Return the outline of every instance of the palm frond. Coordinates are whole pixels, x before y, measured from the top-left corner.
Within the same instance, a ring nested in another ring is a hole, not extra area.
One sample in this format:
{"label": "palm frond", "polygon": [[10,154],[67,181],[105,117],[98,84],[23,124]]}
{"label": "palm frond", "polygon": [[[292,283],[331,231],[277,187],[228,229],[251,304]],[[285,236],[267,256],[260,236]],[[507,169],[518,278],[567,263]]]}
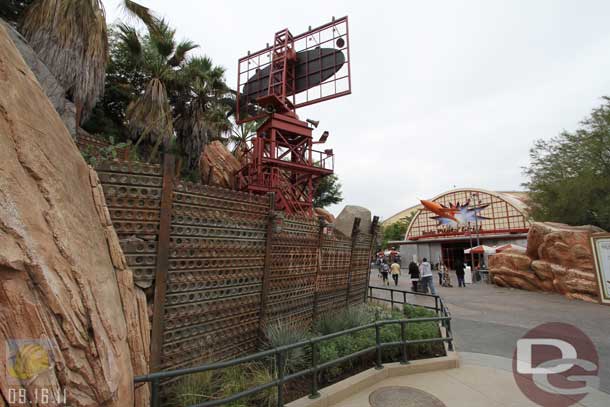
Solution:
{"label": "palm frond", "polygon": [[108,53],[107,30],[103,5],[101,0],[39,0],[28,9],[25,15],[21,30],[29,43],[74,101],[81,110],[80,121],[84,121],[103,92],[105,75],[105,70]]}
{"label": "palm frond", "polygon": [[126,116],[129,128],[137,138],[136,146],[146,140],[153,144],[153,150],[149,158],[155,157],[159,145],[164,141],[168,141],[173,135],[173,121],[171,109],[165,87],[162,81],[157,78],[153,78],[146,87],[144,94],[130,104],[128,107]]}
{"label": "palm frond", "polygon": [[120,23],[116,26],[118,30],[118,37],[129,52],[130,57],[137,61],[141,59],[143,50],[141,41],[138,33],[136,29],[132,26],[122,23]]}
{"label": "palm frond", "polygon": [[199,47],[199,45],[189,40],[186,40],[179,43],[176,48],[172,57],[168,62],[171,66],[176,67],[182,64],[185,60],[187,53],[192,50]]}
{"label": "palm frond", "polygon": [[122,7],[125,13],[129,16],[137,19],[141,21],[149,28],[154,27],[158,20],[158,19],[150,9],[136,2],[129,0],[123,0]]}
{"label": "palm frond", "polygon": [[167,59],[174,51],[176,45],[175,38],[175,29],[171,28],[167,22],[163,19],[156,21],[152,28],[149,28],[150,36],[151,41],[156,50],[163,58]]}

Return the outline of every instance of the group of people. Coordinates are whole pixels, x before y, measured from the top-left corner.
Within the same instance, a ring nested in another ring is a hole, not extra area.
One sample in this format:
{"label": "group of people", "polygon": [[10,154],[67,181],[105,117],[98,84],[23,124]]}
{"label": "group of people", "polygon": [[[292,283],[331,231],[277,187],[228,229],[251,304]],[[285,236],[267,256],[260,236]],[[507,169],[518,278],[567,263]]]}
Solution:
{"label": "group of people", "polygon": [[[453,287],[448,267],[442,262],[433,266],[425,257],[419,264],[412,260],[408,267],[408,271],[412,285],[412,291],[426,293],[430,292],[432,295],[436,295],[436,289],[434,284],[433,271],[438,272],[439,285],[445,287]],[[398,285],[398,279],[401,274],[401,266],[398,260],[394,260],[378,259],[379,275],[383,280],[383,285],[390,285],[389,277],[391,276],[396,286]],[[465,267],[463,262],[458,259],[455,264],[457,278],[459,287],[465,287]]]}

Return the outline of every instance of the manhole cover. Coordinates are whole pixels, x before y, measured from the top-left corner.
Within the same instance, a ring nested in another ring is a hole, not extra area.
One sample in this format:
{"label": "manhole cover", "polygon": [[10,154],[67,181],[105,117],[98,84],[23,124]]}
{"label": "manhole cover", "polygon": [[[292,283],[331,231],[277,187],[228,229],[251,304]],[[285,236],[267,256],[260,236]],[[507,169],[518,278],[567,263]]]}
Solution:
{"label": "manhole cover", "polygon": [[369,402],[372,407],[446,407],[444,403],[432,395],[424,391],[411,387],[394,386],[379,388],[369,395]]}

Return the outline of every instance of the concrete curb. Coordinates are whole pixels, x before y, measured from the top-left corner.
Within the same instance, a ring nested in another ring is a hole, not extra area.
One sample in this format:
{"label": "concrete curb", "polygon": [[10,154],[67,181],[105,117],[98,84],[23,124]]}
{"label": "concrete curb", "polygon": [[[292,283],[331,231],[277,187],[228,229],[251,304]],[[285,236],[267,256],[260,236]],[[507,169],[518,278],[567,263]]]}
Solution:
{"label": "concrete curb", "polygon": [[379,370],[372,368],[342,381],[320,390],[320,397],[316,399],[309,399],[307,396],[287,404],[286,407],[329,407],[340,402],[386,378],[402,376],[439,370],[453,369],[459,367],[460,359],[457,352],[448,352],[447,356],[443,357],[411,361],[406,365],[395,363],[385,364],[383,369]]}

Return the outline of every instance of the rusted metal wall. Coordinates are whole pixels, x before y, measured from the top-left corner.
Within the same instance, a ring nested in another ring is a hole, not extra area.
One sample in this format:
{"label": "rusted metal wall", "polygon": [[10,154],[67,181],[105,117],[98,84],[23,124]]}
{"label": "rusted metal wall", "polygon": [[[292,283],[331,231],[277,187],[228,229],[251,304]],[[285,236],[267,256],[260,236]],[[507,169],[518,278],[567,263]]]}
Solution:
{"label": "rusted metal wall", "polygon": [[[365,295],[368,283],[373,235],[370,233],[365,233],[364,231],[360,231],[356,236],[353,243],[353,249],[351,255],[351,283],[348,295],[348,300],[350,304],[356,304],[361,303],[365,300]],[[373,224],[375,228],[375,222]]]}
{"label": "rusted metal wall", "polygon": [[129,266],[134,271],[134,279],[140,287],[146,288],[150,287],[154,279],[156,260],[162,181],[162,172],[160,166],[134,162],[108,161],[100,164],[97,168],[98,175],[101,181],[113,224],[119,238]]}
{"label": "rusted metal wall", "polygon": [[267,321],[285,320],[289,319],[300,324],[310,325],[312,319],[316,274],[318,263],[319,231],[319,222],[316,218],[294,215],[283,218],[281,225],[281,230],[273,234],[270,271],[270,284],[267,302]]}
{"label": "rusted metal wall", "polygon": [[337,232],[322,235],[321,250],[321,267],[317,285],[318,295],[318,312],[323,313],[337,309],[345,306],[347,293],[348,280],[351,258],[351,249],[352,239]]}
{"label": "rusted metal wall", "polygon": [[180,182],[175,188],[172,210],[169,271],[165,310],[166,317],[163,344],[163,366],[168,367],[178,367],[196,364],[212,358],[226,358],[254,350],[257,342],[262,278],[265,253],[266,229],[269,210],[268,197],[242,193],[226,189]]}
{"label": "rusted metal wall", "polygon": [[[173,180],[171,202],[167,207],[170,212],[169,243],[164,301],[162,309],[162,328],[158,337],[159,368],[165,369],[192,366],[206,361],[224,359],[254,351],[260,343],[261,331],[267,321],[290,320],[309,327],[315,315],[365,301],[372,234],[362,229],[351,238],[336,232],[327,233],[319,219],[302,216],[283,216],[274,211],[270,197],[250,194]],[[153,303],[153,293],[157,263],[163,175],[159,165],[114,161],[102,163],[97,169],[104,190],[112,219],[137,285],[148,289],[149,302]]]}

